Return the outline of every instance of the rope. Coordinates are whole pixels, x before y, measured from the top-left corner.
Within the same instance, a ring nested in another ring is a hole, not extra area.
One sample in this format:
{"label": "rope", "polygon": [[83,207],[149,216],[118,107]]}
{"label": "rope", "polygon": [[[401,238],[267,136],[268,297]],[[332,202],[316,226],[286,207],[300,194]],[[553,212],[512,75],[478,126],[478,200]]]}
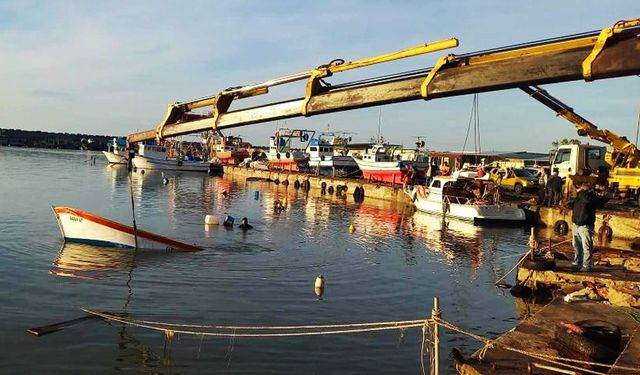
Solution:
{"label": "rope", "polygon": [[[126,320],[133,323],[163,326],[180,327],[200,328],[221,329],[254,330],[286,330],[309,329],[336,328],[359,327],[392,325],[421,324],[425,321],[424,319],[386,322],[370,322],[356,323],[334,324],[321,325],[273,326],[259,326],[209,325],[178,323],[171,323],[156,321],[130,319]],[[87,313],[97,315],[99,312],[89,309],[82,308],[82,310]],[[121,318],[123,317],[113,314],[102,312],[102,314]]]}
{"label": "rope", "polygon": [[605,375],[606,373],[599,372],[572,365],[561,361],[572,362],[570,363],[589,365],[603,367],[607,367],[611,369],[627,370],[637,372],[640,368],[635,368],[610,364],[606,364],[588,361],[565,358],[539,353],[534,353],[519,349],[506,345],[501,344],[488,338],[466,331],[461,328],[438,317],[434,317],[432,321],[452,331],[465,335],[482,342],[485,343],[485,347],[481,351],[479,355],[485,356],[488,347],[498,346],[504,349],[530,357],[549,362],[558,365],[592,374],[601,375]]}
{"label": "rope", "polygon": [[[527,257],[527,255],[531,252],[531,248],[526,252],[522,254],[518,254],[523,257],[518,261],[514,267],[512,268],[504,275],[494,283],[494,285],[499,283],[502,281],[521,264]],[[552,248],[560,245],[567,242],[571,242],[573,240],[565,240],[555,244],[538,249],[539,251],[544,250],[549,250]],[[508,257],[512,257],[519,256],[517,255],[511,255],[500,258],[500,259]]]}
{"label": "rope", "polygon": [[[391,330],[422,327],[425,323],[425,320],[419,320],[419,323],[407,324],[398,324],[395,322],[386,322],[387,324],[383,326],[338,330],[322,331],[300,332],[274,333],[235,333],[236,328],[226,328],[229,329],[234,329],[234,333],[208,332],[179,329],[170,329],[146,323],[139,323],[132,320],[107,313],[99,312],[83,308],[84,312],[101,317],[106,320],[113,321],[132,326],[159,331],[166,332],[203,336],[228,337],[226,338],[241,337],[279,337],[312,336],[357,333]],[[246,327],[242,329],[262,329],[259,327]],[[263,327],[264,330],[274,327]],[[348,325],[333,325],[336,326],[350,326]],[[299,328],[285,328],[288,329],[301,329]],[[379,325],[385,322],[378,322]]]}

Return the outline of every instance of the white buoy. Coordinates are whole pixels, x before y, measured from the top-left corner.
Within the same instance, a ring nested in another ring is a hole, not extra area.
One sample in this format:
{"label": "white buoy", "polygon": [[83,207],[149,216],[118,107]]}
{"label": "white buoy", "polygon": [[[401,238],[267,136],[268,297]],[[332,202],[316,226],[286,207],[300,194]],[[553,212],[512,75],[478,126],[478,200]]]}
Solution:
{"label": "white buoy", "polygon": [[320,274],[316,279],[315,281],[314,290],[317,296],[320,297],[323,295],[324,289],[324,278],[322,274]]}
{"label": "white buoy", "polygon": [[168,184],[169,181],[167,177],[163,177],[162,182],[164,185]]}
{"label": "white buoy", "polygon": [[206,215],[205,218],[205,224],[210,225],[218,225],[220,220],[219,221],[219,217],[216,215]]}

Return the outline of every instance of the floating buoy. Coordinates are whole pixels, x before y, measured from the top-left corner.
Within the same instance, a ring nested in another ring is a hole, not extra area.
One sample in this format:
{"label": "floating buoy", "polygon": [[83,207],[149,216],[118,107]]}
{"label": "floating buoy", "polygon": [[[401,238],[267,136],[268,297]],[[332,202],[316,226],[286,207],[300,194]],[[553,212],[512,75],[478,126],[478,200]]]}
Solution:
{"label": "floating buoy", "polygon": [[163,185],[167,185],[169,181],[167,177],[163,177],[162,181]]}
{"label": "floating buoy", "polygon": [[320,297],[321,297],[324,291],[324,278],[322,274],[320,274],[316,279],[315,281],[314,290],[317,296]]}
{"label": "floating buoy", "polygon": [[349,229],[349,233],[354,233],[356,230],[356,228],[354,224],[352,224],[354,223],[350,224]]}
{"label": "floating buoy", "polygon": [[205,224],[210,225],[218,225],[219,223],[219,217],[216,215],[206,215],[205,218]]}
{"label": "floating buoy", "polygon": [[235,220],[236,219],[229,215],[226,215],[225,219],[224,220],[223,225],[227,227],[232,227]]}

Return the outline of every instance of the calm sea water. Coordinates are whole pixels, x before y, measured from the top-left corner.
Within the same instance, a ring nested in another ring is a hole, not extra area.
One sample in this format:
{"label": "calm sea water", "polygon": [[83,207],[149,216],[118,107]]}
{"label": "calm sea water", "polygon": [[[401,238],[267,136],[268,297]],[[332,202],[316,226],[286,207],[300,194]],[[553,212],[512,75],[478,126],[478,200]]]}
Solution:
{"label": "calm sea water", "polygon": [[[25,329],[82,316],[81,307],[127,313],[134,318],[175,322],[262,325],[312,324],[418,319],[430,315],[434,295],[440,297],[444,318],[478,333],[494,337],[517,324],[516,301],[492,285],[518,258],[507,256],[522,252],[528,235],[520,228],[478,228],[464,222],[447,221],[416,212],[409,207],[369,200],[359,205],[349,196],[346,200],[264,183],[192,174],[167,174],[170,183],[163,185],[161,173],[133,173],[131,186],[125,167],[108,167],[100,154],[26,149],[0,148],[0,319],[0,373],[92,374],[127,373],[193,374],[206,373],[321,373],[420,373],[420,329],[337,336],[256,339],[242,338],[228,339],[179,335],[166,347],[163,333],[97,321],[86,323],[40,338],[28,334]],[[206,247],[205,252],[182,254],[143,252],[134,258],[130,252],[75,245],[64,245],[50,206],[67,205],[129,224],[131,220],[130,186],[133,191],[138,227]],[[256,228],[248,232],[215,227],[207,231],[202,223],[204,215],[229,213],[238,220],[245,215]],[[480,345],[465,338],[443,332],[442,367],[453,373],[449,352],[455,346],[470,355]],[[321,272],[326,278],[326,290],[321,299],[314,294],[314,280]],[[273,199],[287,195],[290,208],[278,214],[272,211]],[[348,233],[349,223],[356,225],[356,233]],[[86,161],[95,154],[98,160],[95,165]]]}

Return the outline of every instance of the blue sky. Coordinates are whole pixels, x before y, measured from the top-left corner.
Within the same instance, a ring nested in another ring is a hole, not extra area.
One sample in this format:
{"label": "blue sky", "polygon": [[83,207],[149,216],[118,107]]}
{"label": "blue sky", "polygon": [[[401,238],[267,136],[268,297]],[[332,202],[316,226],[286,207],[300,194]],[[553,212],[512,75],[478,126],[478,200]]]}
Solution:
{"label": "blue sky", "polygon": [[[106,2],[76,1],[0,1],[0,127],[120,135],[154,128],[164,115],[168,103],[206,96],[231,86],[260,81],[308,69],[337,58],[352,60],[388,52],[454,36],[460,39],[460,46],[450,52],[459,54],[494,47],[598,29],[622,19],[640,17],[640,1],[433,1],[188,1],[120,1]],[[364,141],[375,135],[381,108],[382,133],[389,141],[410,146],[415,135],[428,135],[428,148],[442,150],[462,148],[473,100],[470,96],[397,104],[285,121],[288,127],[339,130],[355,132],[354,139]],[[518,90],[480,94],[481,147],[485,150],[521,150],[546,152],[554,139],[577,137],[572,126]],[[634,139],[640,103],[640,77],[636,76],[586,83],[582,81],[545,86],[550,92],[597,125]],[[334,82],[432,66],[439,53],[364,69],[334,78]],[[263,144],[281,122],[260,124],[233,130],[255,144]],[[275,100],[304,96],[302,84],[276,89],[271,97]]]}

